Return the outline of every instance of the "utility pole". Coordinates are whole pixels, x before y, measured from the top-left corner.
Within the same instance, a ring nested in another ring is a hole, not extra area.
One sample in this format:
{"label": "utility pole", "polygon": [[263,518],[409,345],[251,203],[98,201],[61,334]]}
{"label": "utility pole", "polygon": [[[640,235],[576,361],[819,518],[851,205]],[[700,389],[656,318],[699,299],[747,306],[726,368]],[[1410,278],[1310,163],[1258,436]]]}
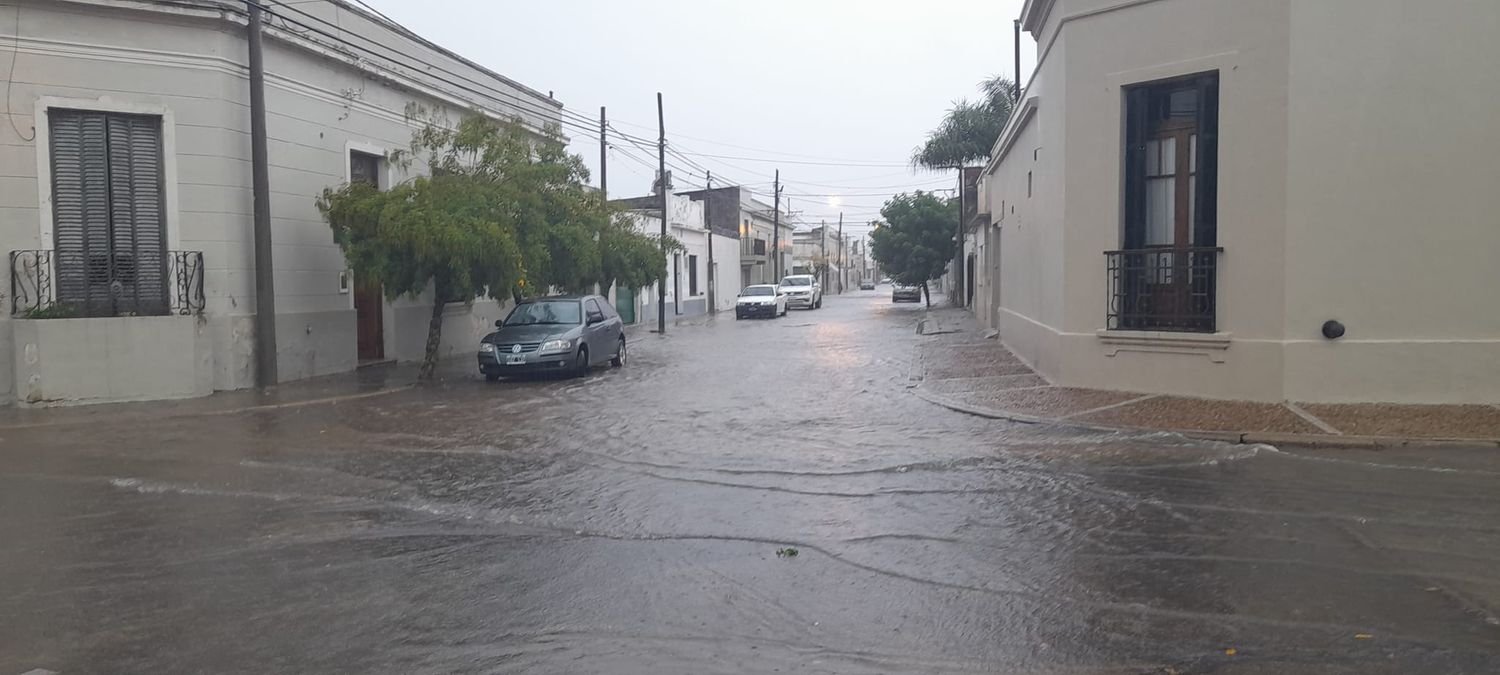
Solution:
{"label": "utility pole", "polygon": [[826,219],[821,221],[820,229],[820,255],[822,262],[820,273],[820,284],[824,287],[825,291],[828,285],[829,278],[828,274],[829,264],[827,253],[827,226]]}
{"label": "utility pole", "polygon": [[1014,100],[1019,103],[1021,92],[1021,72],[1020,59],[1021,23],[1019,19],[1014,19],[1013,34],[1014,52],[1013,56],[1014,66]]}
{"label": "utility pole", "polygon": [[600,189],[602,201],[607,202],[607,149],[606,130],[607,122],[605,106],[601,106],[600,110],[599,133],[600,155]]}
{"label": "utility pole", "polygon": [[[659,125],[659,185],[661,214],[660,241],[663,267],[665,267],[667,258],[668,204],[668,183],[665,160],[665,139],[664,116],[662,94],[658,92],[657,97]],[[658,333],[665,333],[665,278],[658,283],[658,302],[657,306],[658,322]]]}
{"label": "utility pole", "polygon": [[964,212],[965,180],[964,166],[961,164],[957,167],[959,172],[958,195],[958,211],[956,233],[956,250],[953,267],[952,294],[950,299],[957,307],[965,307],[965,269],[966,261],[964,253],[964,243],[965,235],[963,217]]}
{"label": "utility pole", "polygon": [[772,261],[773,283],[779,284],[782,275],[780,271],[781,259],[779,248],[779,219],[781,186],[779,180],[779,169],[776,169],[774,178],[773,233],[773,248]]}
{"label": "utility pole", "polygon": [[712,190],[712,179],[711,170],[706,170],[706,176],[705,191],[703,196],[704,212],[704,221],[706,233],[708,266],[707,273],[707,304],[709,314],[716,313],[717,299],[713,252],[713,241],[712,222],[707,207],[710,197],[707,192]]}
{"label": "utility pole", "polygon": [[845,293],[845,271],[846,261],[845,250],[846,244],[843,238],[843,216],[841,211],[839,217],[838,233],[839,249],[840,270],[839,283],[839,294]]}
{"label": "utility pole", "polygon": [[255,330],[256,334],[255,367],[257,385],[263,388],[276,385],[278,377],[274,280],[270,218],[270,202],[267,134],[262,43],[262,21],[260,5],[252,0],[247,0],[248,12],[247,27],[253,194],[253,229],[256,299]]}

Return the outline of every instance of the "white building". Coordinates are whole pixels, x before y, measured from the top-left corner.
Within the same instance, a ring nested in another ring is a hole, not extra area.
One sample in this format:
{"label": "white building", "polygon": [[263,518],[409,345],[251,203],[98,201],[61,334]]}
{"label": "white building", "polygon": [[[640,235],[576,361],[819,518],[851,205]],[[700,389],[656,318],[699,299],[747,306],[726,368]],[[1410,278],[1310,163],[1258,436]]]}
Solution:
{"label": "white building", "polygon": [[[0,124],[0,230],[11,283],[0,301],[0,401],[27,404],[181,397],[252,386],[255,300],[245,4],[227,0],[182,0],[166,3],[125,0],[19,0],[6,13],[0,69],[10,74],[7,124]],[[279,380],[284,381],[353,369],[360,361],[422,357],[430,300],[421,298],[391,301],[352,278],[313,201],[323,188],[361,179],[387,186],[409,177],[385,159],[390,151],[408,146],[414,127],[405,114],[412,103],[456,117],[474,108],[537,126],[560,121],[561,105],[547,96],[469,62],[343,0],[274,4],[264,37]],[[488,300],[453,304],[445,317],[443,354],[464,353],[505,309]]]}
{"label": "white building", "polygon": [[[738,238],[711,231],[705,220],[706,203],[681,194],[671,194],[668,199],[668,234],[683,245],[684,250],[675,252],[666,260],[665,309],[667,317],[694,316],[714,311],[733,310],[738,289],[732,277],[728,283],[719,283],[723,270],[737,265],[739,254]],[[626,323],[656,321],[658,290],[655,285],[642,289],[613,289],[617,309]],[[642,232],[649,235],[659,235],[661,226],[659,196],[619,200],[614,203],[626,206]]]}
{"label": "white building", "polygon": [[1500,403],[1500,264],[1500,190],[1496,190],[1500,96],[1493,65],[1500,62],[1500,3],[1391,0],[1027,0],[1020,22],[1037,41],[1037,66],[983,173],[973,265],[978,269],[974,307],[1015,353],[1057,384],[1263,401],[1447,403]]}

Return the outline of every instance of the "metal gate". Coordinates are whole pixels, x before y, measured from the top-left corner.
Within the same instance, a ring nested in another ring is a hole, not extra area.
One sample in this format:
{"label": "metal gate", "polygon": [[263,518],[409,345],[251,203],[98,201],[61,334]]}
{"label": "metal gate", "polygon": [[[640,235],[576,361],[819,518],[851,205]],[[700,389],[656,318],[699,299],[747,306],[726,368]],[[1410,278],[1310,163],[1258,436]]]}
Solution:
{"label": "metal gate", "polygon": [[617,287],[616,292],[616,310],[620,316],[622,322],[626,324],[632,324],[636,322],[636,294],[635,290],[627,287]]}

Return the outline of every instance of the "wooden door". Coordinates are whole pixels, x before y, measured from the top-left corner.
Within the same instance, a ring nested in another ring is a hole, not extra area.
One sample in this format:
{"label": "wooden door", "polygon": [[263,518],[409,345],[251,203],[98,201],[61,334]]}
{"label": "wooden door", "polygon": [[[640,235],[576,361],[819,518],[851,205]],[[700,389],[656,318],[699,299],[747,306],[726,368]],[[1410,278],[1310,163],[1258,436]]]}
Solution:
{"label": "wooden door", "polygon": [[383,297],[382,288],[375,284],[356,283],[353,293],[357,322],[357,358],[362,361],[380,359],[384,359],[383,326]]}
{"label": "wooden door", "polygon": [[[1148,257],[1146,283],[1150,285],[1151,306],[1158,314],[1179,315],[1186,310],[1191,292],[1190,277],[1191,256],[1185,250],[1194,246],[1195,195],[1197,152],[1197,133],[1196,106],[1183,106],[1189,108],[1189,114],[1167,115],[1155,124],[1146,142],[1146,217],[1145,248],[1162,250]],[[1172,93],[1174,97],[1193,96],[1197,93],[1190,89]]]}

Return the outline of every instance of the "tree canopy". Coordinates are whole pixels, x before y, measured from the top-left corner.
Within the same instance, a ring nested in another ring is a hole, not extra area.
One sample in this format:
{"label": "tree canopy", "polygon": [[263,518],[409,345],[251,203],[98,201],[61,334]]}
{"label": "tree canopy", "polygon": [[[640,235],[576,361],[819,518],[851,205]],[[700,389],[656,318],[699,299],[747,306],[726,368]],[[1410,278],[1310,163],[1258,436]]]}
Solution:
{"label": "tree canopy", "polygon": [[431,286],[435,296],[421,377],[430,377],[436,364],[444,304],[487,295],[499,301],[556,289],[582,293],[618,282],[637,288],[663,279],[666,271],[662,242],[638,232],[629,220],[606,204],[599,193],[584,186],[589,177],[581,158],[567,154],[563,138],[555,126],[537,132],[516,120],[498,120],[474,113],[452,126],[436,116],[428,119],[415,131],[409,148],[390,157],[391,162],[408,168],[418,160],[426,163],[427,173],[383,190],[360,182],[324,190],[317,202],[358,281],[381,284],[387,298],[417,297]]}
{"label": "tree canopy", "polygon": [[929,192],[917,191],[895,195],[880,209],[885,222],[878,223],[870,235],[870,251],[883,270],[895,283],[922,287],[929,308],[931,304],[928,282],[942,276],[955,251],[955,233],[958,211],[957,200],[941,197]]}
{"label": "tree canopy", "polygon": [[995,76],[979,84],[984,98],[976,102],[959,99],[923,143],[913,153],[912,162],[914,166],[933,170],[958,168],[987,158],[989,153],[1015,108],[1016,85],[1004,76]]}

